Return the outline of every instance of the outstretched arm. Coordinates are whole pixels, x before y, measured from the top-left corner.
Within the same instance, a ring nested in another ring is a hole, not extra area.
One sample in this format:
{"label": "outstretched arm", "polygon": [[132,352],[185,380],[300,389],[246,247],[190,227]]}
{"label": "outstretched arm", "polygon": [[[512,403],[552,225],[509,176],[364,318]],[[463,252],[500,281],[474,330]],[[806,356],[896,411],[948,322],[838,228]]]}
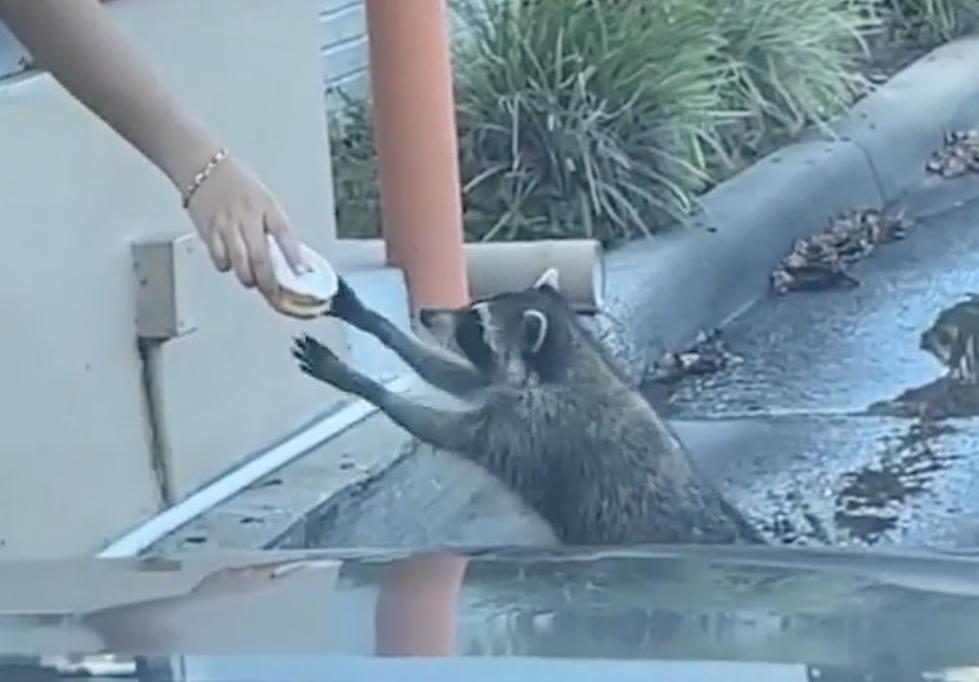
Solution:
{"label": "outstretched arm", "polygon": [[28,49],[41,67],[47,69],[64,87],[162,170],[176,187],[182,190],[220,145],[189,117],[158,80],[150,67],[117,29],[96,0],[30,0],[0,0],[0,17]]}
{"label": "outstretched arm", "polygon": [[[274,235],[291,265],[298,270],[303,267],[303,257],[284,212],[262,183],[232,156],[222,157],[222,145],[190,117],[158,79],[150,67],[116,27],[97,0],[0,0],[0,18],[45,69],[79,100],[160,169],[187,201],[186,207],[218,270],[225,271],[233,267],[241,283],[247,287],[257,286],[272,301],[278,290],[269,259],[266,232]],[[217,162],[209,176],[198,184],[194,179],[211,162]]]}
{"label": "outstretched arm", "polygon": [[495,393],[497,399],[466,410],[435,409],[406,399],[349,367],[332,352],[307,335],[296,340],[293,353],[304,373],[344,391],[364,398],[379,408],[392,420],[421,441],[440,450],[452,452],[478,465],[501,480],[541,513],[545,513],[552,490],[551,459],[534,452],[533,437],[526,422],[504,406],[515,397]]}
{"label": "outstretched arm", "polygon": [[293,353],[303,372],[340,390],[359,396],[378,407],[400,426],[419,439],[439,449],[461,453],[468,451],[477,439],[477,429],[481,421],[479,408],[467,410],[451,411],[436,409],[410,401],[386,388],[372,379],[352,369],[327,348],[307,335],[296,340]]}
{"label": "outstretched arm", "polygon": [[456,360],[447,353],[440,353],[415,337],[404,332],[384,316],[364,306],[349,285],[341,277],[338,291],[332,303],[330,314],[375,337],[398,355],[429,384],[457,396],[462,396],[486,385],[486,381],[478,371],[461,359]]}

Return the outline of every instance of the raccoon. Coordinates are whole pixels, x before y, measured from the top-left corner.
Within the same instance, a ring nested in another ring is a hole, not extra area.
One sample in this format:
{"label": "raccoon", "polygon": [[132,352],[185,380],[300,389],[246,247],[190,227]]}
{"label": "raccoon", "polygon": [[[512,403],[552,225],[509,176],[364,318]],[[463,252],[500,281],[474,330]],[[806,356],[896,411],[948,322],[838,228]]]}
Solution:
{"label": "raccoon", "polygon": [[947,367],[949,378],[961,384],[976,385],[979,381],[979,314],[979,296],[971,295],[964,300],[941,312],[929,329],[921,334],[919,347],[933,355]]}
{"label": "raccoon", "polygon": [[568,545],[604,545],[658,543],[764,543],[758,531],[701,475],[678,439],[583,326],[559,288],[557,270],[547,270],[532,287],[475,301],[459,309],[422,309],[417,320],[442,344],[440,350],[402,331],[384,317],[365,307],[343,280],[329,314],[371,334],[394,351],[428,383],[463,399],[466,409],[436,409],[394,393],[340,361],[334,353],[306,334],[296,339],[293,354],[305,374],[368,400],[418,439],[438,449],[467,458],[497,477],[551,525],[558,540]]}

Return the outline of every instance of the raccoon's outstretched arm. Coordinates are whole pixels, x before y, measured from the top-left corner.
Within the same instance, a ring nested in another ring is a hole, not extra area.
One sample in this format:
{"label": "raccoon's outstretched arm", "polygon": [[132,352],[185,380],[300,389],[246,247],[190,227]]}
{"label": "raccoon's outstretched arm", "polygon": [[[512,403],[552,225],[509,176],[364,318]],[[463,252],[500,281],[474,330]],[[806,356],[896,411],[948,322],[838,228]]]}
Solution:
{"label": "raccoon's outstretched arm", "polygon": [[342,361],[330,350],[308,335],[296,339],[292,352],[304,373],[331,385],[340,390],[357,395],[369,401],[387,414],[390,418],[417,438],[437,448],[450,451],[461,452],[469,449],[474,439],[476,429],[481,421],[479,410],[453,411],[432,408],[409,400],[391,391],[372,379],[358,372]]}
{"label": "raccoon's outstretched arm", "polygon": [[457,396],[462,396],[486,385],[484,378],[476,369],[460,360],[455,360],[450,356],[438,352],[412,335],[407,334],[382,315],[364,305],[341,277],[338,290],[328,314],[338,318],[375,337],[394,352],[428,383],[442,390]]}
{"label": "raccoon's outstretched arm", "polygon": [[487,385],[476,369],[460,360],[456,360],[447,354],[440,353],[412,335],[407,334],[383,316],[373,311],[366,310],[364,316],[357,319],[357,324],[350,322],[362,330],[371,334],[392,350],[422,378],[428,383],[455,396],[463,396]]}

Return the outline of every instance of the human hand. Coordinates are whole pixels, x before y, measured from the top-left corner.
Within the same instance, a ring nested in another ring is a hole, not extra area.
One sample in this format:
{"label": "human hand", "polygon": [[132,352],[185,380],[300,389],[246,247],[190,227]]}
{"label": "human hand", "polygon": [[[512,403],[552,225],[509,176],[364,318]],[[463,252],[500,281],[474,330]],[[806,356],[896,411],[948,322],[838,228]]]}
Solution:
{"label": "human hand", "polygon": [[233,157],[229,156],[217,166],[196,190],[187,206],[188,213],[204,243],[216,268],[223,273],[233,268],[239,281],[247,288],[257,287],[270,304],[275,300],[279,287],[274,273],[266,234],[271,234],[280,246],[287,261],[298,275],[310,268],[302,256],[298,241],[293,234],[284,211],[273,196],[253,174]]}

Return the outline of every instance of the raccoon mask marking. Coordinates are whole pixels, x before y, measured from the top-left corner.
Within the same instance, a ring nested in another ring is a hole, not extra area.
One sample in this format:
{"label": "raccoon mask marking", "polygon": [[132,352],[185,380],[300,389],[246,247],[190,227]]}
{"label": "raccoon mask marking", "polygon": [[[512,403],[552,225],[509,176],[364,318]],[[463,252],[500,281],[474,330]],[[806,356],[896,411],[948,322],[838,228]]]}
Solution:
{"label": "raccoon mask marking", "polygon": [[470,305],[452,309],[421,309],[418,320],[442,346],[466,359],[489,379],[515,384],[555,380],[561,371],[557,359],[561,354],[562,335],[551,322],[552,316],[573,314],[557,293],[559,282],[557,269],[548,269],[531,288],[522,291],[505,293],[475,301]]}

